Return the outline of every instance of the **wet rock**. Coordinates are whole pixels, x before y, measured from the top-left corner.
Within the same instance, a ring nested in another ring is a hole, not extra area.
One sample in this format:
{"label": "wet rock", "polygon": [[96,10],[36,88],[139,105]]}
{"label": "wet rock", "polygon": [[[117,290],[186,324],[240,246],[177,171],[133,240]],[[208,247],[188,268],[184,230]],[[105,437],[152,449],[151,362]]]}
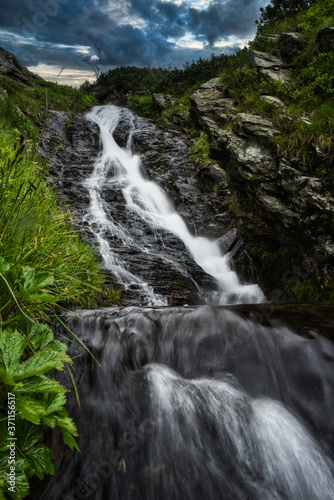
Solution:
{"label": "wet rock", "polygon": [[238,229],[234,228],[217,240],[221,250],[224,254],[230,252],[232,248],[235,244],[237,241],[237,230]]}
{"label": "wet rock", "polygon": [[[112,168],[102,191],[108,217],[122,226],[135,242],[133,246],[125,245],[118,237],[110,235],[109,245],[119,260],[127,263],[127,269],[153,287],[155,293],[168,298],[170,304],[199,304],[204,302],[203,291],[216,289],[216,282],[200,268],[190,256],[183,243],[174,235],[158,228],[154,229],[149,224],[145,224],[135,212],[126,208],[122,191],[114,188]],[[135,123],[132,146],[134,152],[141,154],[143,168],[146,172],[146,176],[157,182],[169,193],[178,211],[189,222],[194,234],[222,234],[223,230],[230,222],[227,210],[217,191],[214,196],[203,189],[203,181],[197,177],[197,168],[189,163],[186,135],[169,128],[157,128],[152,121],[137,116],[128,111],[123,112],[132,116]],[[90,200],[83,183],[91,175],[100,147],[99,132],[97,126],[80,114],[72,116],[64,112],[52,112],[41,141],[41,154],[51,162],[51,175],[61,197],[71,208],[75,222],[86,239],[95,246],[96,244],[92,230],[96,229],[85,222]],[[131,122],[128,116],[122,116],[113,136],[123,148],[128,142]],[[145,304],[139,290],[132,286],[123,288],[122,301],[126,305]],[[115,281],[114,277],[110,276],[110,282]],[[71,122],[70,133],[68,126]]]}
{"label": "wet rock", "polygon": [[301,35],[299,33],[291,32],[286,33],[282,33],[278,40],[278,45],[281,57],[289,63],[300,54],[303,48],[303,43]]}
{"label": "wet rock", "polygon": [[205,184],[211,190],[209,191],[216,189],[222,185],[226,187],[227,183],[226,176],[226,172],[220,167],[216,164],[211,164],[202,168],[198,171],[197,175]]}

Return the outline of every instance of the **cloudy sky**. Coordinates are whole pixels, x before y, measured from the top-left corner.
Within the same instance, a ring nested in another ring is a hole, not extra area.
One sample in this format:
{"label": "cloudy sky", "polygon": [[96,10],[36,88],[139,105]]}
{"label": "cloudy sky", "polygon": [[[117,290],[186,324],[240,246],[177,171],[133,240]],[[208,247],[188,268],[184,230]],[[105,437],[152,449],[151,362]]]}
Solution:
{"label": "cloudy sky", "polygon": [[191,61],[200,57],[208,57],[213,53],[231,53],[238,47],[246,44],[255,34],[255,20],[259,18],[259,9],[270,2],[265,0],[0,0],[0,46],[16,55],[25,66],[47,79],[73,85],[78,85],[87,79],[93,81],[96,71],[105,71],[110,67],[121,65],[154,66],[182,66],[186,60]]}

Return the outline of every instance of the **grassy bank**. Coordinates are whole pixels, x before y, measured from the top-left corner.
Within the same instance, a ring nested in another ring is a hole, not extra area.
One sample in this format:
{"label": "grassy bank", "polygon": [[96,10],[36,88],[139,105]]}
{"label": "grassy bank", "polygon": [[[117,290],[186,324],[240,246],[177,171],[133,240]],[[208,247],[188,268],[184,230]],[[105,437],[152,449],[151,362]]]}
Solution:
{"label": "grassy bank", "polygon": [[[62,435],[64,443],[72,449],[78,447],[75,440],[77,433],[75,425],[64,407],[67,390],[46,374],[52,370],[70,370],[71,360],[66,353],[66,345],[54,340],[52,330],[46,323],[66,308],[75,304],[83,306],[95,305],[96,296],[103,289],[104,277],[100,270],[100,265],[92,250],[80,238],[73,225],[71,212],[66,207],[59,204],[56,193],[48,183],[48,166],[38,154],[38,141],[50,109],[60,109],[68,111],[79,111],[95,103],[95,99],[74,89],[45,82],[39,79],[36,87],[23,87],[3,76],[0,81],[0,261],[0,496],[5,499],[4,493],[15,499],[25,498],[29,491],[29,479],[35,475],[42,480],[44,474],[54,474],[53,452],[39,442],[45,426],[58,430]],[[10,452],[7,446],[12,436],[16,439]],[[14,489],[10,477],[15,465],[15,485]],[[12,455],[16,456],[13,463],[9,459]]]}

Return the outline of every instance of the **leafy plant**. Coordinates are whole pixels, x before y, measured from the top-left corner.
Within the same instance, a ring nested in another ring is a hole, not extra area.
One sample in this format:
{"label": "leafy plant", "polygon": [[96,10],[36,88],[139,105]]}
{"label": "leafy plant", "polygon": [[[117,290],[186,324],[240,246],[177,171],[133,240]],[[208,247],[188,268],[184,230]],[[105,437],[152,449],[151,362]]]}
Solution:
{"label": "leafy plant", "polygon": [[[64,442],[72,449],[78,447],[73,436],[78,436],[75,425],[64,407],[66,401],[65,394],[68,391],[55,380],[43,375],[53,369],[62,370],[65,363],[73,363],[66,353],[66,345],[54,340],[52,330],[46,325],[42,325],[22,318],[18,322],[18,329],[9,326],[0,333],[0,380],[2,384],[0,388],[1,413],[0,428],[0,476],[2,480],[0,487],[14,499],[24,498],[29,492],[28,480],[33,474],[42,479],[46,474],[54,474],[53,457],[52,451],[43,444],[37,443],[41,440],[44,425],[57,429],[61,432]],[[10,464],[15,462],[15,490],[10,487]],[[16,416],[9,421],[5,411],[8,393],[12,397],[8,402],[8,406]],[[12,443],[14,450],[12,463],[9,459],[8,443]]]}

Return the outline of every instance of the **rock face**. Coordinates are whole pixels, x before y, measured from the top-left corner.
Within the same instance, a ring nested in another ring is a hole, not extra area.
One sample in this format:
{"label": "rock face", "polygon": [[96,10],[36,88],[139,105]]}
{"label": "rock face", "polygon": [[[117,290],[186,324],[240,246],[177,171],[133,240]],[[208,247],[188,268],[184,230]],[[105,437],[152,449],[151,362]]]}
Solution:
{"label": "rock face", "polygon": [[238,232],[243,234],[247,249],[259,274],[261,284],[273,300],[290,300],[293,293],[303,298],[303,287],[306,287],[309,293],[314,299],[319,298],[324,289],[330,290],[334,283],[334,195],[312,171],[312,167],[292,158],[286,158],[279,155],[273,139],[280,131],[268,120],[248,113],[237,113],[231,100],[225,97],[223,91],[212,81],[209,85],[201,87],[190,99],[192,115],[207,133],[211,144],[211,155],[228,174],[228,185],[233,194],[230,206],[238,218]]}
{"label": "rock face", "polygon": [[0,74],[2,74],[13,79],[22,85],[27,86],[34,86],[37,77],[21,64],[14,54],[8,52],[0,47]]}

